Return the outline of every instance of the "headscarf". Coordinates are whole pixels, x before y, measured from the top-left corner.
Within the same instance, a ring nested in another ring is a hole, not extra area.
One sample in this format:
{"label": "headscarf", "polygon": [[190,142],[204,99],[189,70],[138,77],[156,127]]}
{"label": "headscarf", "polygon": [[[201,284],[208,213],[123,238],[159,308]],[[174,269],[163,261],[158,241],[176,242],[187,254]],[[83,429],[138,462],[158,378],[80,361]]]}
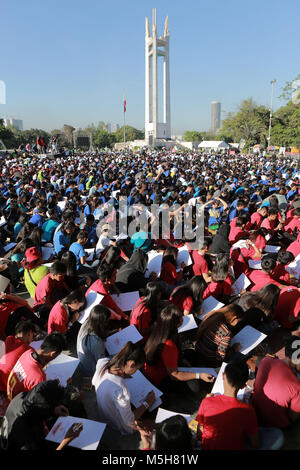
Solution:
{"label": "headscarf", "polygon": [[214,254],[225,253],[229,253],[230,251],[230,243],[228,239],[230,231],[230,225],[226,223],[223,223],[220,227],[216,235],[214,236],[212,244],[210,248],[210,252]]}

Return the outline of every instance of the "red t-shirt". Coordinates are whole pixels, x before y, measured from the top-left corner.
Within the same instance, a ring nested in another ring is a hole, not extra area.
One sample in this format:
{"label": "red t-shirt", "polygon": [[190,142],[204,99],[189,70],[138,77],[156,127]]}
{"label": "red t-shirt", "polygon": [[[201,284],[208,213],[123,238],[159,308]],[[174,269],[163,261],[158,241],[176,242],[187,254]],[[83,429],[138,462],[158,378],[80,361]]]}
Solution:
{"label": "red t-shirt", "polygon": [[144,368],[145,374],[152,384],[158,386],[164,378],[168,376],[167,369],[176,369],[178,364],[179,351],[176,345],[172,340],[168,339],[163,346],[160,359],[158,363],[153,365],[148,365],[146,362]]}
{"label": "red t-shirt", "polygon": [[203,426],[203,430],[201,446],[202,450],[245,450],[246,436],[255,436],[258,432],[258,427],[256,415],[252,406],[242,402],[235,398],[222,395],[204,398],[201,403],[196,419],[199,424]]}
{"label": "red t-shirt", "polygon": [[9,399],[11,400],[18,394],[22,392],[27,392],[34,388],[37,384],[46,380],[46,375],[43,370],[43,366],[39,363],[37,359],[32,356],[33,353],[36,357],[36,353],[31,349],[22,354],[22,355],[18,360],[10,373],[7,384],[7,394]]}
{"label": "red t-shirt", "polygon": [[289,328],[293,326],[288,320],[289,315],[293,316],[294,318],[298,317],[300,310],[300,293],[297,287],[292,286],[288,286],[281,290],[274,314],[274,318],[285,328]]}
{"label": "red t-shirt", "polygon": [[287,408],[299,413],[300,411],[300,380],[294,374],[288,365],[281,360],[268,357],[265,357],[260,363],[258,369],[254,385],[254,392],[252,398],[252,403],[254,407],[260,424],[267,427],[271,426],[283,428],[289,425],[289,420],[287,414]]}
{"label": "red t-shirt", "polygon": [[286,271],[285,266],[280,263],[277,263],[277,264],[272,275],[273,278],[277,281],[281,283],[289,285],[290,283],[290,274]]}
{"label": "red t-shirt", "polygon": [[239,227],[232,227],[229,234],[229,241],[233,244],[240,240],[244,238],[246,238],[247,234],[247,232],[246,232]]}
{"label": "red t-shirt", "polygon": [[124,313],[117,305],[112,298],[109,292],[105,286],[100,279],[98,279],[90,286],[86,293],[86,296],[89,292],[93,291],[103,295],[104,296],[101,302],[101,304],[114,311],[117,315],[113,315],[110,319],[120,319],[119,316],[124,317],[122,318],[128,319],[128,318]]}
{"label": "red t-shirt", "polygon": [[284,230],[290,233],[291,234],[293,234],[295,228],[296,228],[296,232],[298,233],[300,229],[300,219],[299,221],[298,217],[293,217],[292,219],[286,222],[284,226]]}
{"label": "red t-shirt", "polygon": [[21,305],[13,301],[2,301],[0,304],[0,336],[3,341],[6,337],[5,330],[7,323],[9,317],[11,313],[21,306]]}
{"label": "red t-shirt", "polygon": [[275,278],[272,277],[267,273],[261,270],[253,270],[249,275],[248,273],[248,277],[254,285],[255,286],[251,287],[250,291],[255,291],[260,289],[268,284],[274,284],[278,286],[281,284],[273,279]]}
{"label": "red t-shirt", "polygon": [[213,281],[209,283],[203,294],[203,299],[204,301],[207,297],[212,296],[216,298],[216,299],[220,301],[219,297],[228,296],[232,295],[232,284],[229,274],[226,279],[224,281],[216,282]]}
{"label": "red t-shirt", "polygon": [[69,290],[67,286],[64,281],[65,280],[59,281],[57,281],[51,278],[51,276],[49,272],[44,278],[39,281],[37,285],[35,290],[34,305],[35,306],[44,304],[46,298],[49,299],[51,298],[51,294],[55,288],[60,289],[65,288]]}
{"label": "red t-shirt", "polygon": [[168,261],[164,263],[163,262],[160,276],[160,280],[166,282],[171,285],[175,285],[176,281],[177,281],[179,276],[176,270],[177,269],[175,265]]}
{"label": "red t-shirt", "polygon": [[288,246],[287,251],[291,252],[294,256],[296,258],[300,253],[300,241],[297,240],[293,242]]}
{"label": "red t-shirt", "polygon": [[186,296],[182,291],[182,293],[173,297],[173,292],[170,298],[170,302],[178,307],[182,313],[186,310],[189,314],[192,310],[193,306],[193,300],[191,296]]}
{"label": "red t-shirt", "polygon": [[10,373],[19,358],[23,353],[29,349],[34,350],[30,345],[19,338],[12,336],[8,336],[5,341],[5,354],[1,357],[0,362],[0,391],[6,392],[7,388],[7,381]]}
{"label": "red t-shirt", "polygon": [[130,316],[130,325],[135,325],[135,326],[138,330],[140,332],[149,328],[151,324],[152,319],[152,315],[151,311],[146,305],[144,301],[146,297],[141,297],[134,306]]}
{"label": "red t-shirt", "polygon": [[276,220],[269,220],[268,217],[266,217],[261,224],[262,229],[263,228],[266,228],[270,234],[272,234],[276,225]]}
{"label": "red t-shirt", "polygon": [[48,335],[52,332],[57,332],[64,333],[67,331],[69,318],[68,315],[66,308],[62,306],[60,301],[58,301],[53,307],[50,312],[48,320]]}
{"label": "red t-shirt", "polygon": [[193,273],[194,276],[198,275],[207,274],[208,272],[208,265],[206,261],[204,256],[198,253],[198,250],[194,250],[193,252],[192,250],[192,258],[194,262],[194,263],[192,267]]}
{"label": "red t-shirt", "polygon": [[255,229],[260,227],[262,220],[262,215],[258,212],[254,212],[251,216],[251,228],[253,228]]}

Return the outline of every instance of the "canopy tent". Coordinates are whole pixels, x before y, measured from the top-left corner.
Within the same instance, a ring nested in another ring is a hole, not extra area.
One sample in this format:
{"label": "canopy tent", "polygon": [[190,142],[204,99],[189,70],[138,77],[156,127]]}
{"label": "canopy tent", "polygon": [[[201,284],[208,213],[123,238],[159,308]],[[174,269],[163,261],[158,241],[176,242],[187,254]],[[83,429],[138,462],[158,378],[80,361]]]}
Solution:
{"label": "canopy tent", "polygon": [[199,144],[198,148],[215,149],[215,150],[222,149],[228,149],[231,147],[224,141],[204,141]]}

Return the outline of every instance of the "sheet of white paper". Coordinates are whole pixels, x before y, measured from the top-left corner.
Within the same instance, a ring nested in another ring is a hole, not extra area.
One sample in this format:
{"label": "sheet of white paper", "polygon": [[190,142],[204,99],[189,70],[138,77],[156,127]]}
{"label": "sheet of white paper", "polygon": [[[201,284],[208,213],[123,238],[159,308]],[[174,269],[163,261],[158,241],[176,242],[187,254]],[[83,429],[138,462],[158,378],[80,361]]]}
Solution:
{"label": "sheet of white paper", "polygon": [[158,276],[160,276],[161,270],[161,266],[162,262],[163,254],[162,252],[158,252],[154,250],[152,250],[146,254],[148,254],[148,264],[147,269],[145,275],[146,278],[149,278],[151,272],[155,272]]}
{"label": "sheet of white paper", "polygon": [[42,247],[42,254],[43,260],[47,261],[48,260],[49,260],[51,256],[54,252],[54,249],[51,247]]}
{"label": "sheet of white paper", "polygon": [[0,219],[0,227],[4,226],[7,222],[6,221],[5,217],[3,215]]}
{"label": "sheet of white paper", "polygon": [[57,205],[59,206],[62,211],[63,211],[66,205],[66,202],[68,201],[64,200],[62,201],[58,201]]}
{"label": "sheet of white paper", "polygon": [[89,316],[91,311],[93,307],[100,304],[104,296],[101,294],[97,293],[93,291],[90,291],[88,295],[86,295],[86,307],[84,311],[80,313],[82,314],[78,320],[81,324],[83,324]]}
{"label": "sheet of white paper", "polygon": [[130,311],[132,310],[134,306],[140,298],[138,290],[133,292],[123,293],[119,295],[115,294],[111,296],[114,301],[117,305],[123,312]]}
{"label": "sheet of white paper", "polygon": [[12,242],[7,245],[3,247],[4,252],[7,253],[17,245],[17,243],[13,242]]}
{"label": "sheet of white paper", "polygon": [[197,317],[203,320],[207,314],[214,310],[218,310],[224,306],[226,304],[224,304],[220,302],[212,296],[210,296],[202,302],[202,313]]}
{"label": "sheet of white paper", "polygon": [[61,353],[58,357],[49,363],[45,369],[47,380],[59,379],[61,385],[64,387],[67,385],[67,380],[72,377],[79,363],[79,359],[65,355],[65,354]]}
{"label": "sheet of white paper", "polygon": [[246,242],[246,240],[239,240],[239,241],[235,243],[232,247],[232,249],[244,248],[248,248],[248,246]]}
{"label": "sheet of white paper", "polygon": [[215,369],[213,368],[195,367],[178,367],[178,371],[181,372],[200,373],[206,373],[214,376],[215,378],[218,375]]}
{"label": "sheet of white paper", "polygon": [[295,259],[294,261],[289,264],[286,268],[287,273],[288,272],[297,279],[299,279],[300,277],[300,253]]}
{"label": "sheet of white paper", "polygon": [[243,289],[247,289],[248,286],[251,285],[251,281],[248,278],[244,273],[242,273],[237,280],[233,283],[232,288],[232,295],[236,295],[240,293]]}
{"label": "sheet of white paper", "polygon": [[241,343],[241,348],[239,352],[246,355],[247,354],[266,338],[266,335],[248,325],[248,326],[244,327],[240,332],[231,339],[230,346],[236,343]]}
{"label": "sheet of white paper", "polygon": [[193,263],[191,258],[187,247],[185,246],[181,246],[183,247],[178,248],[178,252],[177,265],[178,266],[180,267],[182,262],[183,262],[188,266],[192,265]]}
{"label": "sheet of white paper", "polygon": [[0,292],[4,292],[9,284],[10,282],[11,281],[7,278],[1,275],[0,276]]}
{"label": "sheet of white paper", "polygon": [[248,262],[249,267],[252,269],[262,269],[261,266],[261,260],[254,260],[250,259]]}
{"label": "sheet of white paper", "polygon": [[42,266],[46,266],[50,268],[54,262],[55,261],[48,263],[43,263]]}
{"label": "sheet of white paper", "polygon": [[194,318],[193,314],[188,315],[184,316],[183,317],[183,321],[182,325],[178,328],[178,333],[182,333],[182,332],[197,328],[198,326]]}
{"label": "sheet of white paper", "polygon": [[53,442],[60,443],[64,438],[66,433],[69,429],[74,423],[80,423],[84,426],[79,436],[69,443],[68,445],[74,447],[84,450],[96,450],[97,447],[101,439],[105,429],[107,425],[99,422],[87,419],[70,416],[62,416],[57,419],[54,425],[47,436],[46,435],[46,440]]}
{"label": "sheet of white paper", "polygon": [[128,341],[135,343],[141,340],[142,337],[134,325],[130,325],[122,330],[108,337],[105,343],[107,351],[108,351],[109,355],[114,355],[118,353]]}
{"label": "sheet of white paper", "polygon": [[156,398],[162,397],[163,393],[156,387],[138,370],[131,376],[133,377],[129,379],[125,379],[128,388],[130,392],[131,399],[131,403],[137,408],[142,405],[142,404],[149,392],[154,391]]}
{"label": "sheet of white paper", "polygon": [[192,419],[191,415],[190,415],[179,413],[172,411],[166,410],[162,408],[159,408],[157,412],[156,418],[155,421],[156,423],[160,423],[166,419],[176,415],[180,415],[184,417],[186,420],[188,425]]}
{"label": "sheet of white paper", "polygon": [[[228,363],[223,362],[218,374],[217,378],[211,391],[211,393],[218,395],[224,393],[223,374],[224,371],[227,364]],[[244,395],[245,389],[245,388],[239,390],[237,396],[238,399],[242,400]]]}
{"label": "sheet of white paper", "polygon": [[265,238],[267,242],[268,241],[271,239],[271,235],[269,234],[267,234]]}
{"label": "sheet of white paper", "polygon": [[278,246],[266,245],[264,249],[265,252],[270,253],[277,253],[280,249],[282,247]]}
{"label": "sheet of white paper", "polygon": [[94,248],[89,248],[91,249],[85,249],[85,251],[87,255],[86,261],[92,261],[94,256],[95,250]]}

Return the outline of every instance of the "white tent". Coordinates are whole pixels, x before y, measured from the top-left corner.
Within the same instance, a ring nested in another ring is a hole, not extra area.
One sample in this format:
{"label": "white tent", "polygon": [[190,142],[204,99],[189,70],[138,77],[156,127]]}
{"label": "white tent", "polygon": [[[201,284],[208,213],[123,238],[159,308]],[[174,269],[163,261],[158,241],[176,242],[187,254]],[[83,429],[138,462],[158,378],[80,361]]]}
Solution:
{"label": "white tent", "polygon": [[199,144],[198,148],[215,149],[215,150],[220,149],[228,149],[231,147],[224,141],[204,141]]}

